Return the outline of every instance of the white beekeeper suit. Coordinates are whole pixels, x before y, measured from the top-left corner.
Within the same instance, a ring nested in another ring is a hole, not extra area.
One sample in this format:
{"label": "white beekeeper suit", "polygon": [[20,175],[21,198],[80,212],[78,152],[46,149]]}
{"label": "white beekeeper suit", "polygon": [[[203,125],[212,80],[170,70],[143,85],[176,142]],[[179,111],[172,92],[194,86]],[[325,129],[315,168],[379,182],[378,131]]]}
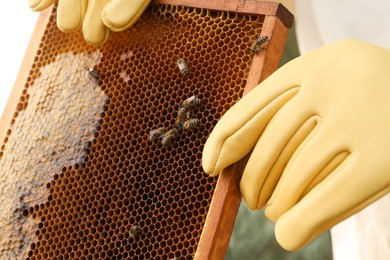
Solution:
{"label": "white beekeeper suit", "polygon": [[[390,1],[386,0],[375,0],[371,1],[361,0],[307,0],[303,1],[295,1],[295,21],[297,38],[299,50],[301,55],[311,50],[339,39],[348,38],[357,38],[390,49]],[[331,229],[333,257],[336,260],[364,260],[373,259],[377,260],[390,259],[390,194],[371,205],[359,213],[352,216]]]}

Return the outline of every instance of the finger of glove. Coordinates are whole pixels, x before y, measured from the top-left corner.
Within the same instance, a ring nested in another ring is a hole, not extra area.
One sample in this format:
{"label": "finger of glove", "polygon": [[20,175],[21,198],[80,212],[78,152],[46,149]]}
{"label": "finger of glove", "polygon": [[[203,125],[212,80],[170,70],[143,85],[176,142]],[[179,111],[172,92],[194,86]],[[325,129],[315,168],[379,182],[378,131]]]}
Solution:
{"label": "finger of glove", "polygon": [[109,30],[104,24],[102,20],[101,15],[102,11],[105,6],[111,0],[89,0],[87,10],[84,19],[82,29],[84,38],[89,44],[94,45],[100,45],[106,42],[109,36]]}
{"label": "finger of glove", "polygon": [[58,2],[57,17],[57,25],[60,30],[66,32],[72,32],[79,31],[82,27],[83,21],[87,8],[88,0],[62,0]]}
{"label": "finger of glove", "polygon": [[102,15],[103,23],[109,28],[113,31],[117,32],[126,30],[134,24],[139,18],[148,6],[151,0],[113,0],[107,4],[103,10]]}
{"label": "finger of glove", "polygon": [[341,163],[345,160],[349,153],[342,145],[342,140],[337,140],[337,134],[329,129],[320,122],[316,129],[311,133],[296,151],[288,163],[270,199],[267,203],[265,213],[268,218],[275,221],[283,214],[297,203],[307,188],[314,182],[318,182],[323,179],[328,175]]}
{"label": "finger of glove", "polygon": [[33,10],[31,11],[39,12],[44,10],[57,1],[55,0],[29,0],[28,6]]}
{"label": "finger of glove", "polygon": [[375,167],[365,164],[364,158],[353,157],[352,155],[347,159],[329,177],[310,192],[295,206],[279,218],[276,224],[275,229],[276,238],[280,245],[287,250],[294,251],[300,249],[309,243],[318,236],[343,220],[356,213],[383,196],[387,194],[390,190],[385,184],[381,184],[374,178],[367,178]]}
{"label": "finger of glove", "polygon": [[223,169],[239,160],[249,153],[253,148],[269,121],[277,111],[296,95],[301,84],[306,65],[301,58],[296,58],[277,70],[227,111],[219,121],[211,133],[206,142],[203,150],[202,163],[203,168],[208,175],[215,176]]}
{"label": "finger of glove", "polygon": [[253,90],[229,110],[224,115],[217,124],[208,138],[204,147],[202,160],[202,164],[205,172],[212,176],[216,175],[223,169],[229,165],[241,159],[252,150],[263,130],[276,112],[297,93],[299,87],[289,87],[285,88],[279,87],[272,89],[268,87],[259,86]]}
{"label": "finger of glove", "polygon": [[291,100],[282,108],[276,114],[272,119],[260,137],[245,167],[240,183],[241,193],[249,208],[254,209],[261,209],[270,197],[274,190],[286,165],[297,148],[305,139],[315,127],[317,123],[317,117],[312,116],[306,107],[302,106],[303,103],[298,94],[295,98]]}

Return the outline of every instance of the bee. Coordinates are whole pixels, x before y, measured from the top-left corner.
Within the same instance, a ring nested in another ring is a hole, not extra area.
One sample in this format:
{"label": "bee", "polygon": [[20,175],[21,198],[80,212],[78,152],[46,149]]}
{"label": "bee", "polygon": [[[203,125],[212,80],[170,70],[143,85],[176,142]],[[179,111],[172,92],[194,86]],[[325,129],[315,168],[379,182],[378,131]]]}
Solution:
{"label": "bee", "polygon": [[138,237],[141,233],[141,228],[139,226],[135,225],[134,225],[130,227],[130,232],[129,230],[130,237],[134,237],[132,238]]}
{"label": "bee", "polygon": [[269,41],[269,37],[267,36],[259,36],[254,42],[251,47],[250,50],[252,53],[257,54],[262,49],[264,49],[263,46],[265,43]]}
{"label": "bee", "polygon": [[183,128],[186,130],[193,130],[198,126],[199,126],[201,121],[198,119],[190,119],[186,121],[183,124]]}
{"label": "bee", "polygon": [[179,135],[180,134],[178,129],[176,128],[172,128],[172,129],[165,133],[162,137],[161,141],[162,145],[166,146],[167,145],[172,145],[174,141]]}
{"label": "bee", "polygon": [[168,131],[168,129],[164,127],[159,127],[161,128],[154,129],[149,132],[149,140],[152,141],[156,141],[164,134]]}
{"label": "bee", "polygon": [[181,73],[185,76],[187,76],[189,74],[189,70],[187,64],[184,59],[180,58],[177,59],[177,64]]}
{"label": "bee", "polygon": [[178,113],[176,121],[177,126],[182,127],[183,123],[187,120],[188,120],[189,116],[189,112],[187,107],[182,106],[179,110]]}
{"label": "bee", "polygon": [[187,108],[190,111],[201,105],[202,99],[199,98],[195,96],[192,96],[190,97],[183,102],[182,106]]}
{"label": "bee", "polygon": [[98,81],[100,79],[100,75],[99,74],[94,68],[90,67],[88,68],[87,69],[87,73],[85,74],[89,75],[87,76],[94,80]]}

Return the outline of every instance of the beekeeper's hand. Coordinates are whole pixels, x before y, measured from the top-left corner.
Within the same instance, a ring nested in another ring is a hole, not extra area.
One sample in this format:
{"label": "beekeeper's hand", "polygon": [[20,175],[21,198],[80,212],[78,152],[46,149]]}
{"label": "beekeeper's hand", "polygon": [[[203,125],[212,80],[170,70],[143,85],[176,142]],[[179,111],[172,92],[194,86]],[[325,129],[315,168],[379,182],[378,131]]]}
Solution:
{"label": "beekeeper's hand", "polygon": [[[85,39],[89,44],[98,45],[105,43],[109,36],[111,30],[117,32],[125,30],[133,25],[141,15],[149,4],[151,0],[58,0],[57,17],[57,25],[59,29],[65,32],[73,32],[82,30]],[[57,1],[57,0],[29,0],[29,6],[34,11],[42,11]]]}
{"label": "beekeeper's hand", "polygon": [[213,177],[227,166],[243,158],[246,154],[251,153],[242,177],[240,186],[243,197],[251,209],[260,209],[266,207],[265,216],[276,222],[275,231],[277,239],[281,246],[288,250],[298,250],[322,233],[341,221],[362,209],[390,191],[390,52],[382,48],[356,40],[342,40],[317,49],[290,62],[278,70],[236,104],[221,118],[205,144],[202,163],[205,171]]}

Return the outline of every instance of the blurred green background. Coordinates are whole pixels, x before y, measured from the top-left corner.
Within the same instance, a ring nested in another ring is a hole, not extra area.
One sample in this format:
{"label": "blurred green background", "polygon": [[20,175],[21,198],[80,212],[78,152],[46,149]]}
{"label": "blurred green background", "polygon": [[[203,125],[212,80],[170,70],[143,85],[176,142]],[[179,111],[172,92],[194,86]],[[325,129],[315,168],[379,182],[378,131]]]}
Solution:
{"label": "blurred green background", "polygon": [[[248,208],[243,200],[240,206],[235,225],[230,241],[225,260],[234,260],[238,259],[253,260],[331,260],[332,256],[330,234],[329,232],[325,233],[303,249],[296,252],[289,252],[281,248],[276,241],[274,234],[274,223],[267,219],[264,215],[264,211],[253,211]],[[293,26],[289,33],[280,66],[299,56],[299,52],[295,32],[295,27]]]}

